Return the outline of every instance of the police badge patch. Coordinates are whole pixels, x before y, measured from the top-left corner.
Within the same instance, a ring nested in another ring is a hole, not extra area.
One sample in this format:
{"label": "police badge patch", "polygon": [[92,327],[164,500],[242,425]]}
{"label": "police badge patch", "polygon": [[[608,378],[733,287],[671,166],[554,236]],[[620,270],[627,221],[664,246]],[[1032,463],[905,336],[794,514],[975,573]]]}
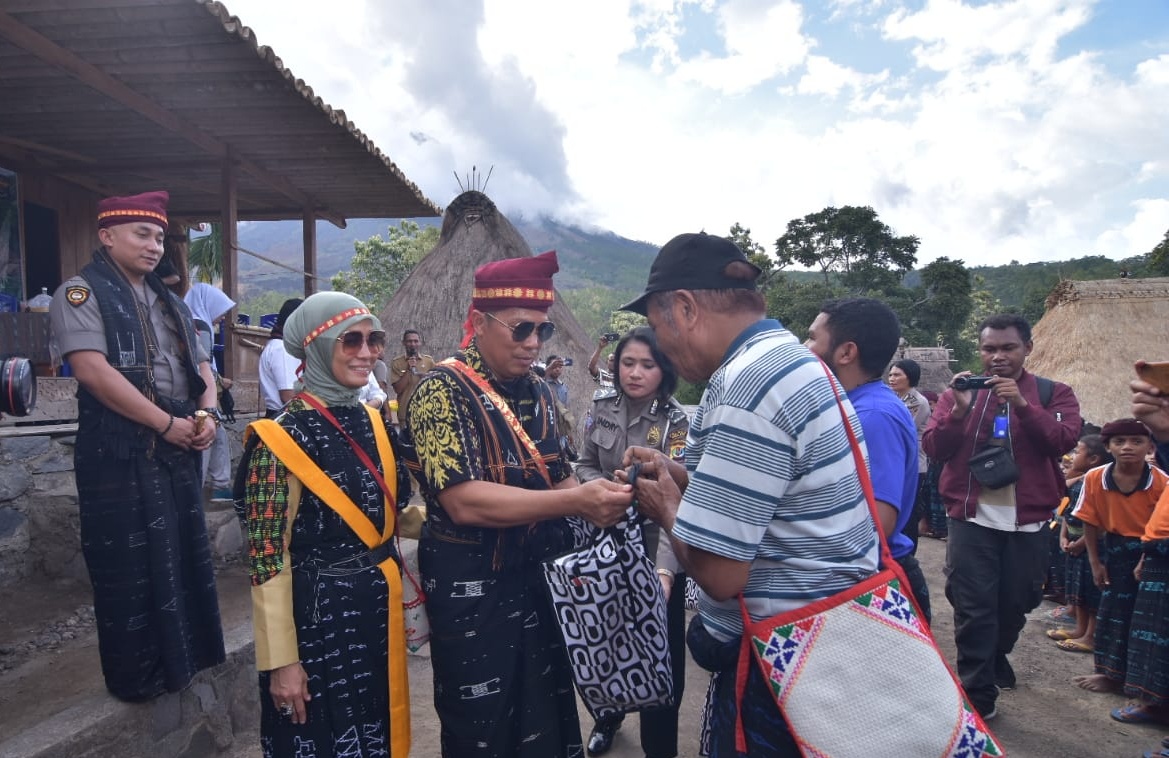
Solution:
{"label": "police badge patch", "polygon": [[67,288],[65,294],[66,301],[74,307],[78,307],[87,302],[90,296],[90,290],[83,286],[75,285]]}

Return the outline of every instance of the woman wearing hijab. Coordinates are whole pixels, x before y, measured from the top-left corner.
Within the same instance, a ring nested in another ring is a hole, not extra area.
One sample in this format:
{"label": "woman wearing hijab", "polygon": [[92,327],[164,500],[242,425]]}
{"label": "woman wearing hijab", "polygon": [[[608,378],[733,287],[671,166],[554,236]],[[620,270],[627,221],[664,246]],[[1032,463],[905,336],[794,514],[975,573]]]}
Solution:
{"label": "woman wearing hijab", "polygon": [[236,492],[244,510],[253,594],[253,618],[261,695],[261,746],[265,757],[406,756],[409,746],[409,720],[400,571],[393,536],[396,512],[409,499],[410,487],[405,467],[397,465],[396,445],[379,414],[358,402],[358,395],[386,341],[380,323],[356,297],[328,291],[311,296],[288,318],[283,330],[286,350],[305,364],[295,395],[276,420],[258,420],[252,426],[260,441],[249,441]]}
{"label": "woman wearing hijab", "polygon": [[[184,301],[191,311],[197,338],[202,348],[209,356],[212,352],[213,334],[217,324],[235,307],[236,303],[220,290],[209,284],[200,282],[193,285],[184,297]],[[210,488],[213,500],[230,500],[231,465],[227,434],[223,423],[217,423],[215,436],[211,446],[202,456],[202,476],[204,486]],[[217,398],[221,389],[230,386],[231,380],[221,376],[212,363],[213,374],[217,387]]]}

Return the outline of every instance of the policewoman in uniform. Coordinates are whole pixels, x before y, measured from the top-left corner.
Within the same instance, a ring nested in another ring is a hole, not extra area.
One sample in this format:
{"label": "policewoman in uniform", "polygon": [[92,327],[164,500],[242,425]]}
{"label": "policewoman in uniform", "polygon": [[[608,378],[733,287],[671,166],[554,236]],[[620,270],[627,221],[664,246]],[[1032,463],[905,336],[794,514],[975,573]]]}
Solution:
{"label": "policewoman in uniform", "polygon": [[225,656],[210,548],[204,519],[199,455],[211,445],[219,421],[209,356],[198,347],[188,307],[153,273],[162,257],[169,195],[162,191],[99,201],[97,222],[100,245],[89,264],[56,291],[49,311],[53,335],[78,380],[78,431],[74,453],[82,548],[92,585],[102,667],[108,691],[122,700],[140,701],[183,689],[198,671],[222,662]]}
{"label": "policewoman in uniform", "polygon": [[[667,357],[659,350],[653,330],[643,326],[632,330],[619,340],[614,351],[614,391],[596,399],[592,409],[593,423],[580,454],[575,474],[583,482],[601,478],[613,479],[613,472],[622,466],[623,455],[629,446],[644,446],[659,450],[674,460],[683,461],[689,419],[672,395],[677,385],[677,373]],[[647,758],[671,758],[677,754],[678,708],[684,685],[685,636],[684,625],[684,577],[667,539],[662,539],[660,526],[647,520],[643,525],[647,555],[653,557],[667,597],[667,619],[673,667],[676,700],[674,707],[641,712],[641,746]],[[602,755],[610,749],[614,736],[623,719],[623,713],[598,720],[591,733],[587,747],[590,755]]]}

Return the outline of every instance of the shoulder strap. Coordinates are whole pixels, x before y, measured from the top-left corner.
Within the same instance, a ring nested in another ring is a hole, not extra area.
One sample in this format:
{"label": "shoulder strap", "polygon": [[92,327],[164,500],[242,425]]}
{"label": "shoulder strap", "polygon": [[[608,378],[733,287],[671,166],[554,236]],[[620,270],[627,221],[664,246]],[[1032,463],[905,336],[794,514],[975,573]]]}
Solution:
{"label": "shoulder strap", "polygon": [[1054,382],[1050,379],[1036,375],[1035,377],[1040,401],[1044,408],[1048,407],[1052,399],[1054,388]]}
{"label": "shoulder strap", "polygon": [[[345,522],[370,549],[377,546],[385,540],[372,522],[304,451],[280,425],[271,419],[260,419],[249,425],[279,459],[301,483],[339,514]],[[387,523],[391,522],[394,516],[391,504],[386,517]]]}
{"label": "shoulder strap", "polygon": [[518,420],[505,400],[473,369],[465,363],[453,358],[447,358],[438,365],[450,368],[470,381],[485,395],[504,417],[512,431],[517,437],[529,454],[534,460],[540,472],[549,485],[553,485],[547,466],[533,442]]}

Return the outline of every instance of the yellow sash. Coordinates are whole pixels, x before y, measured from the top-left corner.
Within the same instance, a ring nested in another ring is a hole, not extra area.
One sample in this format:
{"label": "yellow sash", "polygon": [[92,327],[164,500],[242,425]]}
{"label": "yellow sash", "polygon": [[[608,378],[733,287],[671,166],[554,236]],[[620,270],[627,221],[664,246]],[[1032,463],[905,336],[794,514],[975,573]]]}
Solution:
{"label": "yellow sash", "polygon": [[[369,414],[387,487],[391,490],[385,496],[385,524],[381,534],[365,513],[361,511],[275,420],[260,419],[249,425],[273,453],[300,482],[337,513],[370,550],[374,549],[393,537],[396,520],[396,463],[385,427],[376,410],[364,405]],[[397,564],[391,556],[378,565],[384,575],[389,589],[388,616],[388,670],[391,755],[408,756],[411,737],[408,675],[406,663],[405,624],[403,612],[401,575]]]}

